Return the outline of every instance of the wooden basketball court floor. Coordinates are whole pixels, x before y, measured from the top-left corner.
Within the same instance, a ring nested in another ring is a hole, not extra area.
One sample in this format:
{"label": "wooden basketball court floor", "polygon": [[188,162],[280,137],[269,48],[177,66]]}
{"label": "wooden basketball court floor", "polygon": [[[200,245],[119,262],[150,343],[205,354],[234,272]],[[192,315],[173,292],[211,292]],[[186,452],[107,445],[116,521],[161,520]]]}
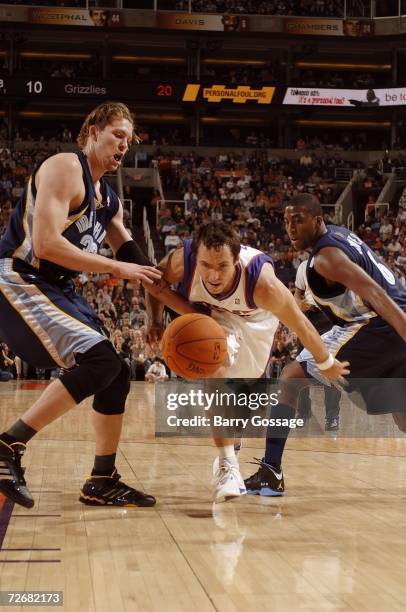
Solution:
{"label": "wooden basketball court floor", "polygon": [[[32,441],[24,459],[27,480],[37,502],[31,511],[1,499],[0,526],[0,590],[64,591],[64,611],[122,611],[273,611],[404,611],[406,607],[406,510],[406,439],[402,438],[341,439],[333,435],[288,441],[284,465],[288,493],[282,498],[245,497],[225,504],[212,505],[210,497],[211,464],[216,452],[208,440],[179,438],[171,439],[154,438],[154,385],[133,382],[117,464],[124,480],[155,495],[159,501],[153,509],[91,508],[77,502],[79,489],[92,465],[94,447],[88,401],[43,431]],[[41,383],[12,382],[0,384],[0,430],[15,420],[40,393]],[[261,454],[263,440],[247,440],[241,452],[241,467],[244,477],[256,470],[245,462]],[[345,401],[341,413],[345,420]]]}

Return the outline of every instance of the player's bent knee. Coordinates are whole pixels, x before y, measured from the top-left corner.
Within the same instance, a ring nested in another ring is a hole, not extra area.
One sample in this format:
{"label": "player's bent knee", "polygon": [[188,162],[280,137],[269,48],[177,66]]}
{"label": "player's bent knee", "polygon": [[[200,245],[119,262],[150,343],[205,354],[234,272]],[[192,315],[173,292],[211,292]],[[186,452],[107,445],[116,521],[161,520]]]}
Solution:
{"label": "player's bent knee", "polygon": [[90,396],[109,387],[121,372],[122,366],[122,361],[116,352],[110,341],[106,340],[97,344],[83,354],[77,356],[76,360],[78,365],[74,368],[66,373],[61,377],[61,381],[67,390],[77,403]]}
{"label": "player's bent knee", "polygon": [[93,404],[93,409],[97,412],[106,415],[116,415],[124,413],[126,401],[130,388],[130,382],[131,378],[130,373],[130,368],[126,362],[120,357],[121,367],[119,372],[115,379],[111,382],[109,386],[101,391],[95,393]]}
{"label": "player's bent knee", "polygon": [[279,380],[300,379],[305,378],[304,372],[301,366],[298,361],[292,361],[286,365],[283,369],[279,378]]}
{"label": "player's bent knee", "polygon": [[305,376],[302,368],[298,362],[294,361],[286,365],[282,371],[280,378],[279,376],[278,384],[280,388],[280,403],[296,407],[301,390],[309,385],[309,381]]}

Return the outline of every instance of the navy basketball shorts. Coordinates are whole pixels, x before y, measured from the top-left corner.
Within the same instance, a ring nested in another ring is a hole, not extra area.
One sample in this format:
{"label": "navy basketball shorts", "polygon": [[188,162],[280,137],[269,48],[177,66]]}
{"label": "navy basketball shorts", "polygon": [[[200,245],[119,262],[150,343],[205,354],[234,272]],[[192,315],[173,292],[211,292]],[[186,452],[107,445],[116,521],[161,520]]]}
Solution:
{"label": "navy basketball shorts", "polygon": [[103,326],[101,321],[85,299],[75,292],[72,280],[60,285],[52,284],[30,273],[13,271],[13,259],[1,259],[0,264],[0,337],[16,355],[34,367],[51,369],[57,367],[68,369],[76,364],[75,355],[84,353],[98,343],[107,339]]}
{"label": "navy basketball shorts", "polygon": [[[322,335],[323,340],[329,350],[339,361],[350,361],[350,375],[346,377],[349,384],[344,389],[349,393],[356,391],[361,394],[369,414],[379,414],[406,411],[406,344],[400,336],[382,318],[377,316],[366,322],[352,324],[346,327],[333,326],[331,330]],[[325,383],[326,379],[322,375],[309,351],[305,349],[296,357],[306,375]]]}

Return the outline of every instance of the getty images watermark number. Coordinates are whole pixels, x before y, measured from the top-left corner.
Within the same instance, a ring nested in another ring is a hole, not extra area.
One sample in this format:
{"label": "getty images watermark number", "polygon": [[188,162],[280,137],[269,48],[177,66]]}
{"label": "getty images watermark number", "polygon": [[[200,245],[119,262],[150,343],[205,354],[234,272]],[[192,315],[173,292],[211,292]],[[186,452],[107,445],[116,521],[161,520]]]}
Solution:
{"label": "getty images watermark number", "polygon": [[63,606],[63,591],[0,591],[0,606]]}

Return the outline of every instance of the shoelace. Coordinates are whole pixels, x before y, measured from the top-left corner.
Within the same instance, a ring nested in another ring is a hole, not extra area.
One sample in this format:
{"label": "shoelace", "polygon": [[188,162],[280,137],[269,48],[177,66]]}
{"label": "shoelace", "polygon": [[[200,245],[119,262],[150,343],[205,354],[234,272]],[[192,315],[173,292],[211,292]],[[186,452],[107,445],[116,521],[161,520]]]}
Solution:
{"label": "shoelace", "polygon": [[254,461],[248,461],[247,463],[254,465],[259,465],[261,467],[265,465],[268,465],[261,459],[253,457]]}
{"label": "shoelace", "polygon": [[138,492],[137,490],[123,482],[121,479],[121,475],[116,472],[111,476],[92,476],[91,475],[90,480],[95,478],[99,479],[104,478],[108,478],[111,482],[113,487],[119,485],[119,489],[120,491],[124,488],[128,489],[127,494],[130,490]]}
{"label": "shoelace", "polygon": [[229,475],[230,472],[233,473],[233,476],[236,477],[238,473],[238,469],[237,466],[227,463],[223,463],[225,464],[220,465],[217,470],[215,476],[216,480],[217,478],[219,482],[219,484],[223,484]]}
{"label": "shoelace", "polygon": [[[261,467],[265,467],[267,468],[276,474],[281,473],[283,473],[282,472],[281,468],[279,471],[274,468],[266,463],[263,459],[256,458],[252,458],[255,460],[253,461],[246,462],[253,465],[258,465]],[[259,474],[259,470],[258,469],[253,475],[248,478],[252,478],[258,474]]]}
{"label": "shoelace", "polygon": [[24,454],[24,450],[17,448],[13,448],[14,454],[14,458],[16,466],[19,472],[21,472],[21,478],[20,476],[21,483],[25,485],[26,483],[24,476],[25,470],[25,468],[21,466],[21,460]]}
{"label": "shoelace", "polygon": [[[258,466],[261,468],[268,465],[261,459],[253,457],[254,461],[248,461],[247,463]],[[253,478],[259,474],[259,470],[258,470],[247,479],[249,480]]]}

